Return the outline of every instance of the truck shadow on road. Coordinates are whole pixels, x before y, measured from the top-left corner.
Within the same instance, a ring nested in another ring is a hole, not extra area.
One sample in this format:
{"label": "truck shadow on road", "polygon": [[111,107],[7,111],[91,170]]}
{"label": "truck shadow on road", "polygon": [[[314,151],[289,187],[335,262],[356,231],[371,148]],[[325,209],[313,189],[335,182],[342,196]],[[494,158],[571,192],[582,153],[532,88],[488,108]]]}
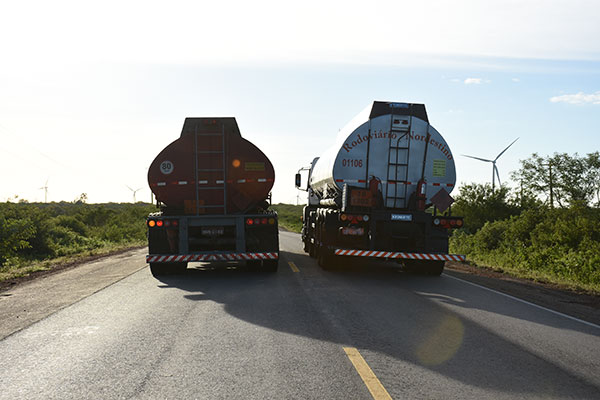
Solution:
{"label": "truck shadow on road", "polygon": [[[583,380],[568,369],[547,359],[536,350],[545,347],[529,343],[538,341],[536,330],[548,327],[556,331],[569,332],[579,338],[598,335],[594,327],[578,326],[570,321],[529,311],[523,306],[511,306],[509,301],[469,287],[447,277],[426,277],[407,274],[384,264],[351,263],[344,269],[331,272],[319,269],[314,260],[304,255],[281,251],[280,271],[275,274],[257,273],[240,268],[190,269],[183,276],[164,277],[159,287],[176,287],[186,292],[183,296],[191,301],[212,301],[223,305],[227,313],[236,318],[272,330],[336,344],[358,348],[375,366],[384,365],[378,373],[384,384],[401,385],[428,385],[427,393],[444,393],[445,386],[458,384],[515,396],[534,395],[550,398],[592,398],[598,396],[600,389],[592,380]],[[293,272],[287,265],[290,260],[301,269],[299,273]],[[515,339],[512,329],[520,330],[526,335]],[[415,381],[414,375],[420,376],[421,381]]]}

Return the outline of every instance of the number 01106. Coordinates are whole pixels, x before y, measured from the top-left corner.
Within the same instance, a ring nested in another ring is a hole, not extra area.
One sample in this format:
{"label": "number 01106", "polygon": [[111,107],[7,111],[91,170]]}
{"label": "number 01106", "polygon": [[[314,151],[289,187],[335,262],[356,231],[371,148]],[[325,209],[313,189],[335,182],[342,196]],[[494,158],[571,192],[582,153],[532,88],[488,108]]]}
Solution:
{"label": "number 01106", "polygon": [[342,166],[345,167],[349,167],[362,168],[363,166],[363,160],[361,159],[342,159]]}

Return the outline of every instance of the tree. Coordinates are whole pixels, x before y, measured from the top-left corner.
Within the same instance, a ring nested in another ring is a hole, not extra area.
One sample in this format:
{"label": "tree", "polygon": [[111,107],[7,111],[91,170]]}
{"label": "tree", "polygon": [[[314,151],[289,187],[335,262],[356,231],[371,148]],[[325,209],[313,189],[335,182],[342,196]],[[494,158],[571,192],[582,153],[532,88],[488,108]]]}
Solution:
{"label": "tree", "polygon": [[83,204],[87,203],[88,197],[86,193],[82,193],[79,197],[74,200],[74,203],[77,204]]}
{"label": "tree", "polygon": [[506,219],[513,215],[518,215],[521,210],[516,201],[510,198],[510,189],[504,186],[499,189],[493,190],[491,184],[470,184],[461,186],[460,191],[452,208],[453,214],[463,216],[464,222],[465,230],[471,233],[478,231],[485,223],[500,220]]}
{"label": "tree", "polygon": [[546,200],[550,207],[554,207],[555,203],[562,208],[577,203],[592,204],[595,195],[597,200],[600,204],[600,153],[596,152],[581,158],[576,152],[572,157],[566,153],[556,153],[552,156],[541,157],[535,152],[530,158],[521,161],[521,169],[512,173],[512,178],[520,183],[523,188],[538,197]]}
{"label": "tree", "polygon": [[5,216],[0,210],[0,267],[10,258],[16,256],[19,251],[31,247],[29,240],[34,236],[36,231],[32,221],[28,218],[16,218],[9,216]]}

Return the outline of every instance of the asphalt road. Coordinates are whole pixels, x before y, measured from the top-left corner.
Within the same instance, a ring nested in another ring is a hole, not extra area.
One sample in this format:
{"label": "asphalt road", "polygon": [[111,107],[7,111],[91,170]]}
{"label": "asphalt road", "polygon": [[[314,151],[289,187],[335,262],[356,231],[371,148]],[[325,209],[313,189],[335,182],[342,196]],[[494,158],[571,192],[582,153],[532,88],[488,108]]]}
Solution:
{"label": "asphalt road", "polygon": [[122,265],[124,278],[113,275],[115,283],[92,289],[77,289],[81,277],[44,292],[43,279],[36,290],[22,291],[19,287],[0,296],[0,320],[26,318],[29,313],[7,313],[6,308],[18,308],[24,298],[45,297],[61,298],[60,290],[81,293],[45,316],[38,315],[24,326],[14,326],[0,342],[0,399],[158,398],[197,399],[355,399],[385,398],[406,399],[559,398],[600,399],[600,328],[479,287],[446,274],[440,277],[423,277],[405,274],[387,265],[352,263],[345,271],[323,271],[301,249],[298,235],[281,231],[281,260],[279,273],[271,275],[252,273],[241,269],[191,270],[185,275],[158,281],[151,276],[140,252],[98,262],[100,271],[110,265]]}

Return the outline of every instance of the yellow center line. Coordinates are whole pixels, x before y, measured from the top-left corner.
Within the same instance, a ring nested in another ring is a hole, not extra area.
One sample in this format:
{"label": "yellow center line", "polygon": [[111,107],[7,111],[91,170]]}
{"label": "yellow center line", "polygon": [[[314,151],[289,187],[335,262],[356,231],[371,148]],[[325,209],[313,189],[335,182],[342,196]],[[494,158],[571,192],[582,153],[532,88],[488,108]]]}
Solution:
{"label": "yellow center line", "polygon": [[293,262],[289,261],[288,263],[293,272],[299,272],[299,269],[298,268]]}
{"label": "yellow center line", "polygon": [[373,397],[376,400],[392,399],[391,397],[364,359],[356,348],[344,347],[345,352],[357,371]]}

